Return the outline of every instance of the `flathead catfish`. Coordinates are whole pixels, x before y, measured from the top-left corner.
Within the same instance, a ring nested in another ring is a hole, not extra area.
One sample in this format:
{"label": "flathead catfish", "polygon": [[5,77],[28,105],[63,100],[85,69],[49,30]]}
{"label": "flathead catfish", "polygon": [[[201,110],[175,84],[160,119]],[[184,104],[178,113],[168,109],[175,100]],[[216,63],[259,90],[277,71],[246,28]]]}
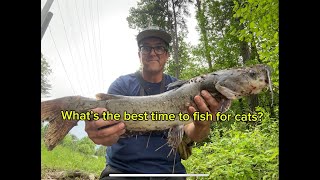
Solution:
{"label": "flathead catfish", "polygon": [[[100,93],[96,95],[97,99],[88,98],[80,96],[69,96],[41,102],[41,121],[49,121],[49,125],[46,131],[44,139],[46,145],[49,150],[53,149],[67,134],[78,123],[79,119],[67,120],[63,120],[63,113],[73,111],[79,113],[87,113],[92,109],[99,107],[106,108],[110,113],[121,115],[119,120],[125,123],[127,132],[144,132],[169,129],[168,140],[168,145],[174,148],[178,146],[181,141],[183,133],[183,125],[193,122],[192,115],[189,120],[181,120],[181,114],[186,114],[188,105],[194,105],[193,100],[195,96],[200,94],[201,90],[207,90],[217,101],[221,102],[220,112],[224,112],[230,107],[231,101],[241,97],[259,93],[268,85],[271,91],[270,71],[268,66],[261,64],[252,66],[232,68],[221,70],[208,74],[195,77],[189,80],[184,80],[173,82],[167,86],[172,89],[164,93],[150,96],[125,96]],[[152,114],[165,115],[171,119],[161,120],[156,120]],[[127,119],[131,117],[131,121]]]}

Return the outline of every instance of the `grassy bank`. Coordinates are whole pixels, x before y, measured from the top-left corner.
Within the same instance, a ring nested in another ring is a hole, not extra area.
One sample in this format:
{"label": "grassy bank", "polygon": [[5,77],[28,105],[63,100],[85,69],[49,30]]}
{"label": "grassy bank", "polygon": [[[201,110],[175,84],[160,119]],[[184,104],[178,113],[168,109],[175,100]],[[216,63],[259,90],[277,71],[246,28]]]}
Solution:
{"label": "grassy bank", "polygon": [[59,146],[58,146],[51,151],[47,151],[42,141],[41,148],[41,165],[42,173],[43,173],[49,169],[51,170],[72,171],[80,171],[88,173],[92,173],[96,175],[97,176],[99,176],[101,172],[104,168],[106,163],[105,157],[101,156],[97,156],[95,157],[90,155],[86,155],[82,153],[73,150],[67,147]]}

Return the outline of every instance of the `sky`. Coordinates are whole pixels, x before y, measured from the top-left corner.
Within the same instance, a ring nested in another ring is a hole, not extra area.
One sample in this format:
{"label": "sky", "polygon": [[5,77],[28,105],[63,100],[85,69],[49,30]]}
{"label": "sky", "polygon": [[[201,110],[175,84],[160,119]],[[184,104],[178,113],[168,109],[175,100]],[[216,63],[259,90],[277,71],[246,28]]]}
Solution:
{"label": "sky", "polygon": [[[51,69],[52,73],[48,76],[48,80],[52,87],[49,96],[41,99],[44,100],[53,99],[66,96],[79,95],[94,98],[96,93],[106,93],[110,84],[119,76],[134,72],[139,68],[140,64],[138,56],[136,37],[138,31],[134,29],[130,29],[126,19],[129,15],[129,8],[137,6],[138,0],[54,0],[49,11],[54,14],[45,33],[41,41],[41,50]],[[194,9],[192,5],[189,9],[191,13],[191,17],[187,19],[187,24],[189,33],[186,41],[192,44],[197,44],[199,36],[196,30],[196,20],[194,14]],[[70,132],[80,138],[87,136],[84,130],[84,122],[79,121],[78,126],[74,127]],[[47,0],[41,0],[41,10],[45,4]]]}

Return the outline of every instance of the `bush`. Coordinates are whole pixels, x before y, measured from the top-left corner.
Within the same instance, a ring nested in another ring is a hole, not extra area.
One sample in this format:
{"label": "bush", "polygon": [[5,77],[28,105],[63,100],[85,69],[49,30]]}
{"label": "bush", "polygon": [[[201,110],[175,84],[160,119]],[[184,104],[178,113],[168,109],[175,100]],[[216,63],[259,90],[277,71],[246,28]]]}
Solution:
{"label": "bush", "polygon": [[264,116],[260,123],[257,125],[247,126],[250,128],[243,128],[245,122],[233,122],[230,127],[212,129],[209,141],[200,146],[194,147],[192,156],[189,159],[182,162],[185,166],[188,173],[203,174],[209,174],[209,178],[205,176],[205,179],[278,179],[279,177],[278,167],[279,163],[278,157],[279,153],[278,147],[278,119],[268,117],[270,113],[266,113],[263,108],[257,108],[258,111],[263,112]]}

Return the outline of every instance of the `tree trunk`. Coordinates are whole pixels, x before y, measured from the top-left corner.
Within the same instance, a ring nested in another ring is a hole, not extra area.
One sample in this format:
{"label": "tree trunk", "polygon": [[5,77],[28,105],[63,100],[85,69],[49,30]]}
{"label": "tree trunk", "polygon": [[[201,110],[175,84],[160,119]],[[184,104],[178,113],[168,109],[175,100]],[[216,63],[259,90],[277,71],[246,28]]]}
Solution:
{"label": "tree trunk", "polygon": [[178,52],[179,48],[178,47],[178,40],[177,25],[176,12],[174,0],[171,0],[172,4],[173,19],[174,25],[174,35],[172,36],[173,42],[173,56],[175,63],[175,76],[178,80],[179,78],[180,72],[180,68]]}
{"label": "tree trunk", "polygon": [[[243,59],[243,60],[244,65],[246,61],[250,59],[250,49],[248,43],[245,41],[241,41],[240,44],[240,52]],[[258,96],[256,95],[250,95],[248,98],[250,110],[253,111],[251,112],[255,111],[255,108],[259,105]]]}
{"label": "tree trunk", "polygon": [[207,32],[205,28],[206,24],[205,23],[205,18],[204,11],[201,7],[201,2],[202,1],[198,0],[196,1],[196,5],[198,10],[197,15],[198,13],[198,19],[200,31],[203,38],[204,46],[205,56],[208,63],[210,73],[211,72],[213,71],[212,65],[212,61],[210,53],[209,44],[208,46],[208,41]]}

